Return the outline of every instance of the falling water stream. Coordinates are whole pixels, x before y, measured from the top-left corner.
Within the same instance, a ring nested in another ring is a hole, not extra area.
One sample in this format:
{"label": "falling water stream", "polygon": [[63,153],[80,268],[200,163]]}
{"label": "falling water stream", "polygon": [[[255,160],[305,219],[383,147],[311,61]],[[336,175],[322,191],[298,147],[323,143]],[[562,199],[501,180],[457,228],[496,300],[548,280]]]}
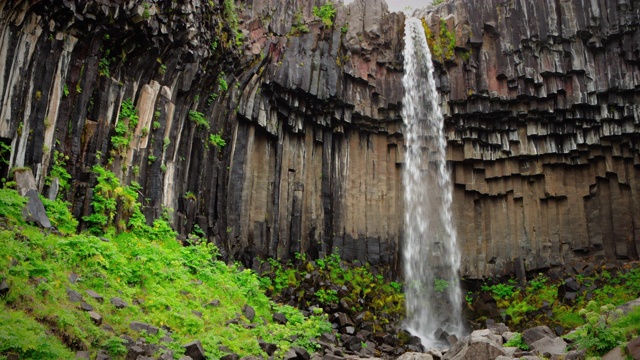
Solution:
{"label": "falling water stream", "polygon": [[460,265],[460,256],[456,241],[456,233],[452,223],[452,185],[445,158],[446,144],[443,127],[443,118],[435,85],[432,60],[421,21],[410,17],[405,24],[404,73],[403,79],[404,93],[402,114],[405,124],[405,167],[403,181],[405,192],[405,227],[403,257],[406,288],[407,329],[420,338],[426,347],[438,346],[434,333],[440,328],[451,334],[462,335],[461,300],[458,272]]}

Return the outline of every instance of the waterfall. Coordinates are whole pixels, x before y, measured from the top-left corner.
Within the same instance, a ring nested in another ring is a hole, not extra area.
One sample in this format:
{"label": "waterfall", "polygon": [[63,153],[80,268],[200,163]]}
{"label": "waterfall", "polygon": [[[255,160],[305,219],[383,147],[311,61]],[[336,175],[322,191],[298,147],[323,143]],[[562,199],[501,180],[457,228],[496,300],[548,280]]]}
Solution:
{"label": "waterfall", "polygon": [[407,329],[422,340],[424,346],[436,346],[435,332],[440,328],[451,334],[462,335],[463,329],[461,314],[461,293],[458,275],[460,256],[456,241],[456,232],[452,223],[452,184],[446,162],[446,141],[443,128],[443,116],[440,108],[433,74],[434,70],[422,23],[419,19],[409,18],[405,24],[404,73],[403,80],[404,92],[402,115],[405,125],[404,137],[405,146],[403,182],[405,193],[405,224],[403,252],[407,319]]}

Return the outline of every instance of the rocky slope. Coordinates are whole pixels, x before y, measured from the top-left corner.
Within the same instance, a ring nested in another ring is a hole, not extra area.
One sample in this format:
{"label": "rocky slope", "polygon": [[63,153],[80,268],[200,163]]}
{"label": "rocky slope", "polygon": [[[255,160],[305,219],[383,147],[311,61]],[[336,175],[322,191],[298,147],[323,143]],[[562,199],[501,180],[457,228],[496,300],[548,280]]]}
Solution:
{"label": "rocky slope", "polygon": [[[73,204],[76,216],[89,213],[95,176],[90,172],[93,164],[107,165],[126,181],[139,181],[149,220],[170,208],[177,231],[186,235],[198,224],[227,256],[251,260],[257,255],[290,258],[298,251],[314,257],[337,248],[343,259],[358,259],[397,272],[403,219],[401,87],[404,14],[389,13],[385,2],[359,0],[337,8],[334,24],[324,24],[312,11],[325,1],[247,1],[234,4],[230,1],[31,1],[0,0],[0,142],[12,149],[4,153],[3,176],[12,166],[31,166],[43,192],[56,150],[70,157],[65,166],[75,180],[63,196]],[[474,1],[445,3],[422,14],[441,49],[439,77],[449,136],[449,153],[455,180],[455,212],[463,257],[463,275],[470,277],[495,276],[525,268],[529,270],[568,265],[587,256],[637,260],[640,243],[640,172],[638,167],[640,6],[627,0],[583,3],[579,1]],[[121,104],[131,97],[141,119],[127,130],[128,145],[114,146]],[[208,140],[218,134],[227,144],[219,148]],[[197,111],[206,120],[198,122]]]}

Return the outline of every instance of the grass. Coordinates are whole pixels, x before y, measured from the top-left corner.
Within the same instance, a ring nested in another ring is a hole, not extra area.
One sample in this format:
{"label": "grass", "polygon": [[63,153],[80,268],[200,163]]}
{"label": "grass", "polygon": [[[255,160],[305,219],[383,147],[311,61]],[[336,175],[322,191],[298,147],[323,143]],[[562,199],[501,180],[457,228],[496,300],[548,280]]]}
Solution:
{"label": "grass", "polygon": [[[170,330],[174,341],[167,344],[179,357],[182,345],[194,340],[201,340],[208,357],[217,358],[225,355],[218,350],[219,346],[226,346],[240,355],[266,355],[258,345],[258,338],[278,344],[278,355],[282,356],[291,346],[301,346],[313,351],[317,346],[313,339],[331,328],[324,315],[305,317],[295,308],[274,303],[265,294],[255,273],[216,260],[218,253],[214,246],[192,236],[190,246],[180,245],[172,231],[158,231],[153,239],[129,230],[116,234],[112,227],[98,237],[87,233],[64,235],[46,231],[24,223],[21,217],[21,209],[25,202],[14,190],[0,189],[0,261],[0,279],[6,279],[11,291],[0,298],[0,357],[14,351],[23,358],[54,359],[68,359],[78,349],[91,349],[93,357],[100,348],[117,353],[120,348],[113,335],[92,323],[87,314],[68,298],[67,291],[72,290],[84,295],[84,300],[102,315],[104,323],[112,327],[117,335],[142,336],[129,329],[130,321],[142,321],[163,329],[155,336],[147,336],[147,342],[156,342]],[[241,314],[243,305],[253,306],[257,314],[253,325],[242,315],[238,320],[238,325],[224,325]],[[274,323],[271,316],[275,311],[288,315],[289,322],[285,325]],[[117,295],[130,306],[118,310],[109,301]],[[86,290],[94,290],[106,299],[101,303],[86,295]],[[81,276],[75,284],[67,280],[72,273]],[[213,300],[221,301],[219,306],[206,306]]]}

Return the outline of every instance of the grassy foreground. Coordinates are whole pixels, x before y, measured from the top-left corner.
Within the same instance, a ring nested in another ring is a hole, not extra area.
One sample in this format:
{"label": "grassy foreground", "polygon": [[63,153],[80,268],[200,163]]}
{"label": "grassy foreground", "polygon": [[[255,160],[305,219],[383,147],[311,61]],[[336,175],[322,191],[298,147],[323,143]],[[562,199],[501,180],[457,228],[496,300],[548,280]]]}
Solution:
{"label": "grassy foreground", "polygon": [[[10,289],[0,295],[0,359],[5,359],[8,354],[15,353],[23,358],[44,359],[72,359],[76,350],[105,350],[116,358],[123,358],[126,349],[119,335],[128,335],[136,339],[142,336],[150,343],[162,343],[174,352],[175,359],[183,352],[182,345],[199,339],[209,358],[218,358],[226,354],[218,349],[223,346],[240,355],[266,355],[259,346],[258,339],[278,345],[277,358],[293,346],[303,347],[312,352],[316,347],[313,339],[332,328],[323,313],[305,317],[296,308],[275,304],[265,294],[255,273],[237,268],[216,260],[217,249],[212,245],[197,241],[191,246],[182,246],[166,223],[159,221],[144,231],[126,231],[118,234],[109,229],[100,237],[84,233],[76,236],[72,231],[77,224],[62,202],[46,202],[47,213],[61,233],[48,232],[25,223],[20,213],[26,201],[13,190],[0,189],[0,283],[4,279]],[[133,321],[145,322],[161,329],[158,334],[137,333],[128,326]],[[81,309],[83,301],[102,317],[102,326],[91,320],[88,312]],[[276,312],[284,313],[289,321],[284,325],[274,322],[271,315]],[[244,305],[251,305],[257,314],[251,322],[243,314]],[[111,301],[114,296],[122,299],[128,306],[118,309]],[[82,302],[72,302],[69,292],[77,292],[83,297]],[[90,296],[86,291],[91,289],[103,297],[103,302]]]}

